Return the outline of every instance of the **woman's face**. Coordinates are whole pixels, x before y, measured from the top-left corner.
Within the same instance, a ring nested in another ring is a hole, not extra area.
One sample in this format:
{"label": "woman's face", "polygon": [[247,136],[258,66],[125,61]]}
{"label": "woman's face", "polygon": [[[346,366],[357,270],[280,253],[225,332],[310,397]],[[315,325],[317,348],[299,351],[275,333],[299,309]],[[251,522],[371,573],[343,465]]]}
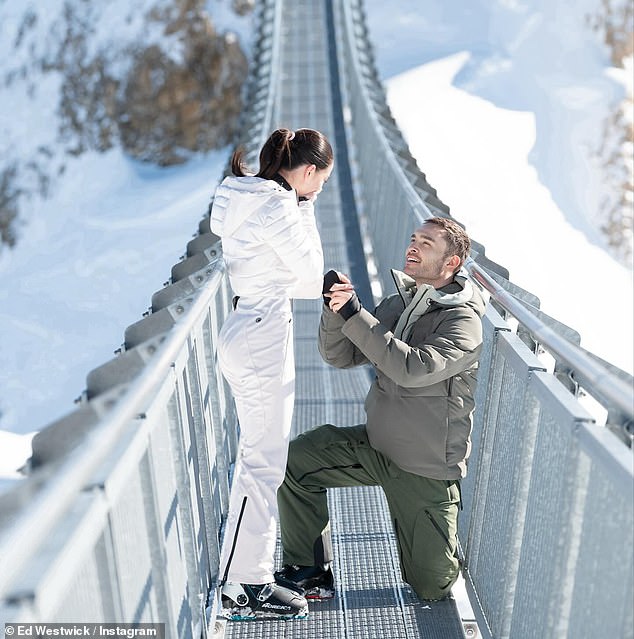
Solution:
{"label": "woman's face", "polygon": [[334,162],[324,169],[318,169],[313,165],[308,165],[303,168],[302,178],[296,188],[298,195],[310,199],[314,199],[321,191],[324,185],[328,180],[333,170]]}

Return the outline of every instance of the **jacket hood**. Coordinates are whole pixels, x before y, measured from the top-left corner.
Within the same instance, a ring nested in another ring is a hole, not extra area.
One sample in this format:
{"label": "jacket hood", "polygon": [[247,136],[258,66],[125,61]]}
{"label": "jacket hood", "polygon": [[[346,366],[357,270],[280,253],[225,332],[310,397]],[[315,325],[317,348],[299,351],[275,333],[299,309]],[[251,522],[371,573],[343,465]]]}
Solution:
{"label": "jacket hood", "polygon": [[485,302],[482,296],[467,277],[466,272],[462,269],[454,276],[454,280],[439,290],[430,285],[424,284],[418,287],[413,279],[401,271],[392,269],[392,276],[405,306],[405,311],[401,315],[393,334],[400,339],[406,339],[410,329],[417,319],[430,309],[435,304],[447,307],[466,305],[473,307],[480,317],[485,313]]}
{"label": "jacket hood", "polygon": [[231,236],[253,212],[262,207],[274,194],[279,197],[285,195],[294,200],[296,196],[294,191],[288,191],[274,181],[252,176],[238,177],[230,176],[225,178],[216,190],[212,207],[211,220],[212,231],[221,237]]}

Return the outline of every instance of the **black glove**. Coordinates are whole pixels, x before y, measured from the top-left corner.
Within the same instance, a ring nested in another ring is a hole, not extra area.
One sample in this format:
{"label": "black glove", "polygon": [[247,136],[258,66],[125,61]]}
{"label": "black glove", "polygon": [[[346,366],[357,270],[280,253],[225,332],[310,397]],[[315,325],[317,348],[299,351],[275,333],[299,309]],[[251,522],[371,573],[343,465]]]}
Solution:
{"label": "black glove", "polygon": [[324,303],[328,304],[330,300],[329,297],[326,297],[326,294],[330,292],[331,287],[336,283],[342,283],[336,271],[331,269],[324,276],[322,292],[323,296]]}
{"label": "black glove", "polygon": [[346,321],[356,314],[361,310],[361,305],[359,300],[355,292],[353,290],[352,296],[338,311],[339,315]]}

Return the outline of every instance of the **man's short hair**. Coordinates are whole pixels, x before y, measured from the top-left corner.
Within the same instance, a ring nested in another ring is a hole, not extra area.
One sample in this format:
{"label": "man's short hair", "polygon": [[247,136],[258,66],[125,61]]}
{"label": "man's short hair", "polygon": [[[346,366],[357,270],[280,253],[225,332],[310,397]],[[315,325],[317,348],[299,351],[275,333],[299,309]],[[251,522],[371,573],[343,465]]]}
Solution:
{"label": "man's short hair", "polygon": [[433,224],[442,228],[445,232],[445,238],[447,242],[447,249],[446,253],[443,257],[447,258],[456,255],[460,258],[460,267],[470,254],[471,246],[471,240],[463,228],[458,223],[451,219],[442,217],[433,217],[428,219],[424,220],[423,224]]}

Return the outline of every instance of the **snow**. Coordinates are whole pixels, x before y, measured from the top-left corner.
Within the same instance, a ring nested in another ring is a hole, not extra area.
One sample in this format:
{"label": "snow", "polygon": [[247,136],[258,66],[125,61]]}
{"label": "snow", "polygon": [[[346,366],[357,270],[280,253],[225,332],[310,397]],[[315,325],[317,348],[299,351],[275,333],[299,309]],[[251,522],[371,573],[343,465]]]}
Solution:
{"label": "snow", "polygon": [[[603,176],[599,170],[597,153],[600,146],[604,120],[610,107],[625,95],[625,83],[632,82],[631,77],[615,78],[611,73],[608,51],[588,25],[591,16],[602,11],[602,0],[581,0],[571,3],[560,0],[476,0],[466,3],[456,1],[427,3],[424,13],[416,0],[399,0],[398,28],[392,27],[391,4],[368,0],[368,19],[382,78],[389,79],[402,72],[462,52],[469,52],[469,57],[454,75],[452,86],[464,90],[465,108],[457,115],[473,122],[465,98],[477,95],[499,108],[533,113],[536,130],[528,161],[537,171],[540,182],[549,189],[554,200],[571,225],[585,233],[594,243],[605,249],[605,242],[597,230],[596,215],[605,192],[602,188]],[[425,96],[427,101],[439,101],[438,86],[413,86],[411,96]],[[434,164],[426,156],[418,159],[427,174]],[[450,128],[448,120],[442,117],[433,127]],[[453,192],[445,192],[447,202],[451,205]],[[463,149],[462,153],[473,154],[477,149]],[[615,0],[614,6],[627,0]]]}
{"label": "snow", "polygon": [[32,450],[31,445],[32,439],[36,432],[21,434],[4,431],[0,431],[0,493],[10,489],[12,485],[21,480],[24,476],[20,469],[27,461],[31,455]]}
{"label": "snow", "polygon": [[86,373],[113,357],[113,351],[120,346],[125,326],[139,320],[149,304],[152,295],[169,277],[170,266],[178,261],[208,206],[210,197],[225,168],[228,149],[222,149],[180,167],[160,169],[129,160],[117,149],[104,154],[90,153],[70,162],[68,171],[77,178],[64,181],[49,201],[36,200],[18,250],[0,257],[0,276],[7,285],[0,289],[0,323],[5,337],[0,348],[0,380],[3,429],[22,433],[31,431],[71,410],[73,401],[83,389]]}
{"label": "snow", "polygon": [[[585,13],[598,9],[601,0],[580,0],[576,3],[544,0],[473,0],[468,3],[445,0],[426,3],[422,12],[418,0],[367,1],[368,19],[391,108],[430,183],[476,240],[485,245],[488,257],[509,268],[513,282],[540,296],[543,310],[582,332],[582,345],[630,372],[632,368],[632,273],[610,257],[592,223],[592,212],[601,193],[592,151],[607,108],[623,91],[629,75],[609,68],[607,53],[583,31]],[[87,373],[112,357],[126,326],[138,320],[194,232],[225,166],[228,149],[200,156],[180,168],[158,169],[132,161],[116,149],[102,155],[92,153],[64,161],[67,170],[53,186],[48,199],[32,198],[17,250],[0,252],[0,328],[0,477],[11,483],[28,455],[33,432],[73,409],[72,400],[82,392]],[[4,88],[0,109],[0,128],[6,147],[27,159],[41,144],[53,144],[51,117],[59,80],[52,76],[30,92],[23,81]],[[13,41],[23,9],[38,3],[0,2],[0,42]],[[248,21],[230,14],[228,1],[208,0],[207,6],[221,28],[236,28],[243,43],[248,43]],[[43,16],[29,34],[35,46],[46,47]],[[112,12],[117,29],[134,28],[122,19],[126,11]],[[28,61],[13,58],[13,69]]]}

